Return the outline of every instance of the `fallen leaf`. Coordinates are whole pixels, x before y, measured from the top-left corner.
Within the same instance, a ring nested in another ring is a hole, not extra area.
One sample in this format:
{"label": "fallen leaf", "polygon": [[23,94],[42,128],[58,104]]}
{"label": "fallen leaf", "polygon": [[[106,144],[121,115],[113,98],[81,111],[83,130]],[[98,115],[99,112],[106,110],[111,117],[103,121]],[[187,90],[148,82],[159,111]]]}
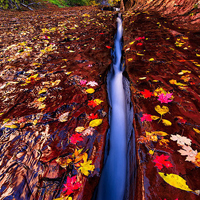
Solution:
{"label": "fallen leaf", "polygon": [[82,134],[76,133],[77,134],[73,134],[70,138],[71,143],[76,144],[78,142],[83,141],[83,140],[82,136],[81,138]]}
{"label": "fallen leaf", "polygon": [[4,127],[14,129],[18,128],[18,126],[13,124],[9,125],[5,125]]}
{"label": "fallen leaf", "polygon": [[67,196],[73,193],[75,189],[76,190],[79,189],[82,184],[78,182],[76,176],[71,177],[71,179],[68,175],[67,179],[67,183],[62,185],[64,185],[63,193],[64,192],[66,191],[66,193],[65,193]]}
{"label": "fallen leaf", "polygon": [[92,160],[88,160],[87,162],[88,155],[86,153],[83,159],[85,161],[79,165],[81,165],[81,167],[79,169],[83,175],[84,174],[86,176],[90,175],[89,174],[89,171],[94,171],[95,167],[95,166],[91,164],[92,162]]}
{"label": "fallen leaf", "polygon": [[95,116],[94,113],[91,113],[88,117],[88,118],[93,120],[94,119],[98,118],[98,117],[97,113]]}
{"label": "fallen leaf", "polygon": [[154,61],[154,58],[150,58],[149,61]]}
{"label": "fallen leaf", "polygon": [[159,97],[158,100],[159,101],[162,103],[168,103],[172,101],[170,98],[171,98],[173,93],[168,93],[166,94],[162,93],[157,97]]}
{"label": "fallen leaf", "polygon": [[178,188],[182,190],[188,191],[192,191],[188,186],[186,183],[186,180],[184,179],[178,175],[174,174],[167,174],[160,172],[157,173],[164,179],[165,183],[166,182],[170,185],[174,187]]}
{"label": "fallen leaf", "polygon": [[44,88],[37,93],[40,94],[47,92],[47,90],[48,89]]}
{"label": "fallen leaf", "polygon": [[171,135],[170,139],[174,141],[177,141],[177,144],[182,146],[186,145],[185,144],[190,146],[191,144],[191,140],[188,138],[184,136],[182,136],[178,134],[174,135]]}
{"label": "fallen leaf", "polygon": [[148,90],[144,89],[144,91],[140,92],[144,97],[144,98],[148,98],[152,96],[152,92],[151,92]]}
{"label": "fallen leaf", "polygon": [[198,153],[196,149],[195,151],[189,146],[184,145],[183,144],[182,149],[178,150],[179,153],[184,156],[187,156],[185,160],[186,161],[188,161],[195,162],[197,154]]}
{"label": "fallen leaf", "polygon": [[169,112],[169,108],[166,106],[162,106],[162,107],[159,105],[158,104],[155,108],[155,109],[161,116]]}
{"label": "fallen leaf", "polygon": [[85,128],[81,126],[77,127],[76,126],[75,132],[78,132],[79,133],[83,131],[84,129],[85,131]]}
{"label": "fallen leaf", "polygon": [[166,126],[171,126],[172,124],[169,120],[163,119],[162,118],[162,123]]}
{"label": "fallen leaf", "polygon": [[142,122],[146,120],[147,121],[152,121],[151,115],[149,114],[143,114],[143,116],[141,118],[141,122]]}
{"label": "fallen leaf", "polygon": [[156,120],[160,118],[160,117],[153,115],[151,115],[152,120]]}
{"label": "fallen leaf", "polygon": [[102,122],[104,120],[100,119],[95,119],[91,121],[90,121],[89,125],[90,127],[94,127],[99,126]]}
{"label": "fallen leaf", "polygon": [[94,99],[94,101],[96,104],[97,105],[101,104],[103,101],[104,100],[98,99]]}
{"label": "fallen leaf", "polygon": [[167,147],[169,142],[171,142],[167,139],[161,139],[159,142],[160,145],[163,146]]}
{"label": "fallen leaf", "polygon": [[169,135],[165,132],[161,131],[155,131],[151,132],[151,133],[162,136],[166,136]]}
{"label": "fallen leaf", "polygon": [[171,167],[173,167],[173,166],[170,161],[166,161],[169,157],[170,156],[166,156],[163,154],[160,156],[156,156],[156,158],[152,161],[156,163],[155,167],[156,166],[160,171],[163,167],[164,166],[168,168]]}
{"label": "fallen leaf", "polygon": [[80,84],[83,85],[85,85],[87,82],[87,80],[80,80]]}
{"label": "fallen leaf", "polygon": [[96,91],[92,88],[90,88],[85,91],[90,94],[91,94],[95,92]]}
{"label": "fallen leaf", "polygon": [[192,129],[197,133],[200,134],[200,130],[195,128]]}
{"label": "fallen leaf", "polygon": [[94,81],[90,81],[86,84],[92,86],[93,87],[98,85],[98,83]]}
{"label": "fallen leaf", "polygon": [[66,122],[68,120],[69,112],[65,112],[67,113],[63,113],[61,116],[60,115],[58,120],[61,122]]}

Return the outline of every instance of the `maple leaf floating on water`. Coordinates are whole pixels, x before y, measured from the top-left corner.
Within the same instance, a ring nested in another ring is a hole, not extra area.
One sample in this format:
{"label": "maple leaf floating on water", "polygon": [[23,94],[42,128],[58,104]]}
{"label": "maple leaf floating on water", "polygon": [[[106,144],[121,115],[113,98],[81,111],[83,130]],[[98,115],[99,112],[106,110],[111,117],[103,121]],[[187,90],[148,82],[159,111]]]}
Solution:
{"label": "maple leaf floating on water", "polygon": [[73,134],[70,138],[71,143],[76,144],[78,142],[83,141],[83,138],[80,136],[83,134],[75,133],[77,134]]}
{"label": "maple leaf floating on water", "polygon": [[182,154],[180,155],[187,156],[185,160],[185,161],[189,161],[194,162],[196,161],[197,152],[198,153],[196,149],[195,151],[189,146],[184,145],[184,146],[181,147],[183,148],[177,151],[180,153]]}
{"label": "maple leaf floating on water", "polygon": [[69,178],[71,177],[67,177],[67,182],[68,183],[64,184],[65,189],[64,187],[63,192],[67,191],[66,192],[66,195],[69,195],[73,193],[75,189],[76,190],[79,189],[82,184],[78,182],[77,183],[77,179],[76,176],[72,176],[74,177]]}
{"label": "maple leaf floating on water", "polygon": [[182,136],[178,134],[174,135],[171,135],[170,139],[174,141],[177,141],[177,144],[182,146],[186,145],[185,144],[190,146],[191,144],[191,140],[188,138],[184,136]]}
{"label": "maple leaf floating on water", "polygon": [[141,118],[141,122],[142,122],[146,120],[147,121],[152,121],[151,115],[149,114],[143,114],[143,116]]}
{"label": "maple leaf floating on water", "polygon": [[166,156],[162,154],[161,156],[156,156],[156,158],[152,161],[156,163],[155,167],[156,166],[160,171],[163,167],[163,165],[168,168],[170,167],[174,167],[173,166],[170,161],[166,161],[169,157],[170,156]]}
{"label": "maple leaf floating on water", "polygon": [[148,98],[152,96],[152,92],[149,91],[149,90],[143,89],[145,90],[140,93],[145,97],[143,98]]}
{"label": "maple leaf floating on water", "polygon": [[158,100],[159,101],[162,103],[168,103],[172,101],[170,98],[171,98],[173,93],[168,93],[166,94],[162,93],[157,97],[159,97]]}

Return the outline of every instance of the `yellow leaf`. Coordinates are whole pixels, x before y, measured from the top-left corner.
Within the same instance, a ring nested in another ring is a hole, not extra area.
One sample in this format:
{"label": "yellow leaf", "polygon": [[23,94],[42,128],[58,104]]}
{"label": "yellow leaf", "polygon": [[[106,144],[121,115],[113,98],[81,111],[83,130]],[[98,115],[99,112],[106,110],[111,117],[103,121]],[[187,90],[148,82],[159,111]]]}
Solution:
{"label": "yellow leaf", "polygon": [[172,124],[169,120],[163,119],[162,118],[162,123],[166,126],[171,126]]}
{"label": "yellow leaf", "polygon": [[37,124],[37,120],[34,120],[33,123],[33,125],[36,125]]}
{"label": "yellow leaf", "polygon": [[154,92],[154,96],[158,96],[162,93],[164,93],[166,96],[167,92],[162,88],[158,87]]}
{"label": "yellow leaf", "polygon": [[168,82],[171,84],[177,84],[177,81],[173,79],[172,79]]}
{"label": "yellow leaf", "polygon": [[39,94],[44,93],[48,90],[45,88],[44,88],[37,93]]}
{"label": "yellow leaf", "polygon": [[4,120],[3,118],[3,123],[5,123],[9,121],[11,119],[6,118]]}
{"label": "yellow leaf", "polygon": [[135,41],[133,41],[129,43],[130,45],[134,44]]}
{"label": "yellow leaf", "polygon": [[73,72],[65,72],[66,75],[68,75],[72,73]]}
{"label": "yellow leaf", "polygon": [[149,150],[149,154],[153,155],[154,153],[154,151],[153,150]]}
{"label": "yellow leaf", "polygon": [[102,103],[104,101],[100,99],[94,99],[94,102],[98,105]]}
{"label": "yellow leaf", "polygon": [[72,200],[72,197],[67,197],[69,196],[65,197],[62,197],[54,199],[52,200]]}
{"label": "yellow leaf", "polygon": [[128,61],[132,61],[133,59],[134,58],[129,58]]}
{"label": "yellow leaf", "polygon": [[83,153],[82,155],[78,155],[75,159],[74,163],[78,163],[79,162],[83,159],[85,163],[87,161],[87,157],[88,157],[87,153]]}
{"label": "yellow leaf", "polygon": [[137,53],[137,55],[142,56],[144,56],[144,54]]}
{"label": "yellow leaf", "polygon": [[159,105],[158,104],[155,108],[155,109],[161,116],[167,113],[168,111],[169,113],[169,108],[166,106],[162,106],[162,107]]}
{"label": "yellow leaf", "polygon": [[141,77],[138,79],[142,80],[146,79],[146,77]]}
{"label": "yellow leaf", "polygon": [[91,94],[95,92],[96,91],[92,88],[90,88],[85,91],[90,94]]}
{"label": "yellow leaf", "polygon": [[166,174],[165,176],[165,173],[159,172],[158,172],[159,174],[164,180],[166,182],[172,186],[178,188],[182,190],[188,191],[192,191],[188,186],[186,183],[186,180],[179,176],[180,175],[172,174]]}
{"label": "yellow leaf", "polygon": [[195,128],[192,129],[197,133],[200,134],[200,130]]}
{"label": "yellow leaf", "polygon": [[149,61],[154,61],[154,58],[150,58]]}
{"label": "yellow leaf", "polygon": [[95,119],[91,121],[90,121],[89,125],[90,127],[94,127],[99,126],[102,122],[104,120],[100,119]]}
{"label": "yellow leaf", "polygon": [[46,104],[43,104],[43,103],[39,105],[38,108],[38,109],[42,109],[46,107]]}
{"label": "yellow leaf", "polygon": [[171,142],[167,139],[161,139],[159,142],[160,145],[163,146],[167,147],[169,142]]}
{"label": "yellow leaf", "polygon": [[160,131],[154,131],[151,133],[162,136],[167,136],[168,134],[166,132]]}
{"label": "yellow leaf", "polygon": [[88,156],[87,153],[86,153],[83,158],[84,162],[84,163],[79,164],[82,166],[78,169],[82,172],[81,173],[87,176],[89,175],[89,171],[94,171],[95,167],[95,166],[91,164],[92,162],[92,160],[89,160],[87,161]]}
{"label": "yellow leaf", "polygon": [[77,132],[82,132],[85,128],[81,126],[78,127],[74,130]]}
{"label": "yellow leaf", "polygon": [[151,119],[154,120],[156,120],[160,118],[160,117],[153,115],[151,115]]}
{"label": "yellow leaf", "polygon": [[37,101],[42,102],[47,98],[45,97],[40,97],[42,98],[37,99]]}
{"label": "yellow leaf", "polygon": [[196,54],[197,57],[200,57],[200,54]]}
{"label": "yellow leaf", "polygon": [[29,77],[28,80],[34,79],[37,78],[38,74],[36,74],[34,75]]}
{"label": "yellow leaf", "polygon": [[18,128],[18,126],[13,124],[11,125],[5,125],[6,128],[12,128],[13,129]]}
{"label": "yellow leaf", "polygon": [[74,154],[72,154],[72,157],[76,157],[82,152],[83,148],[81,149],[75,149]]}

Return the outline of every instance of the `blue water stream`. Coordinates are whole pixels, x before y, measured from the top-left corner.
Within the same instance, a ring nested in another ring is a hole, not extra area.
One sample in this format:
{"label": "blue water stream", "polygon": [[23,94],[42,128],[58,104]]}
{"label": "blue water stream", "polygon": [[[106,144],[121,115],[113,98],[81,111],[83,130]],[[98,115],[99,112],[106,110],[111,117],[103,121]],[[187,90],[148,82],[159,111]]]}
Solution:
{"label": "blue water stream", "polygon": [[127,128],[126,119],[127,114],[126,112],[125,93],[123,85],[123,76],[121,59],[122,55],[122,37],[123,31],[121,14],[118,14],[117,21],[117,32],[115,36],[115,41],[113,55],[112,71],[111,78],[108,84],[110,95],[109,93],[109,98],[111,106],[110,119],[110,125],[109,148],[108,153],[103,169],[98,188],[97,195],[97,200],[123,200],[125,191],[126,179],[126,156],[127,152],[126,129]]}

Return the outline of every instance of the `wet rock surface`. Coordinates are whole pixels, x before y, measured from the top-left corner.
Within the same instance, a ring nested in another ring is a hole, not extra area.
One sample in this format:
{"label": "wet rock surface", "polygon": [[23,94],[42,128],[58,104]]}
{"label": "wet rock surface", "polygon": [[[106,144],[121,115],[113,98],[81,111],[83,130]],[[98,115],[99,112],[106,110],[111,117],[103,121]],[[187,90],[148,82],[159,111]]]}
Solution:
{"label": "wet rock surface", "polygon": [[1,199],[52,199],[67,196],[74,199],[91,199],[95,187],[98,181],[103,162],[103,153],[106,134],[108,127],[108,108],[105,76],[111,62],[110,49],[113,45],[113,38],[116,26],[113,12],[104,12],[93,7],[79,7],[46,11],[24,12],[11,12],[7,11],[1,13],[1,31],[0,35],[1,55],[0,63],[1,67],[1,136],[1,171],[0,188]]}
{"label": "wet rock surface", "polygon": [[[108,102],[106,80],[106,76],[112,61],[110,50],[113,46],[116,23],[115,12],[106,11],[93,7],[74,7],[70,8],[19,12],[1,11],[0,22],[0,65],[1,69],[0,84],[0,121],[1,125],[0,138],[0,193],[1,199],[70,199],[91,199],[95,188],[98,183],[103,163],[103,154],[108,127]],[[138,169],[135,199],[174,200],[190,199],[194,200],[198,199],[199,185],[200,148],[199,144],[200,138],[199,90],[200,82],[200,49],[199,8],[193,9],[195,1],[190,1],[187,5],[182,1],[173,1],[180,6],[176,6],[169,1],[136,1],[134,9],[123,13],[124,41],[124,56],[126,68],[126,76],[129,80],[134,113],[133,124],[135,130],[136,152]],[[128,199],[133,199],[132,172],[130,167],[130,187],[128,191]],[[133,153],[131,146],[128,152]],[[132,141],[130,146],[135,145]]]}
{"label": "wet rock surface", "polygon": [[176,14],[178,13],[165,14],[155,6],[149,4],[140,6],[133,12],[127,12],[124,16],[124,40],[125,44],[124,48],[126,63],[126,69],[130,79],[132,100],[134,107],[135,117],[133,122],[136,135],[136,142],[138,166],[137,181],[137,186],[135,199],[199,199],[198,193],[199,187],[199,155],[200,150],[199,141],[200,141],[199,134],[199,97],[200,73],[199,69],[200,63],[199,55],[200,47],[200,41],[196,33],[199,33],[199,21],[191,21],[191,17],[198,16],[198,11],[192,12],[183,16]]}

